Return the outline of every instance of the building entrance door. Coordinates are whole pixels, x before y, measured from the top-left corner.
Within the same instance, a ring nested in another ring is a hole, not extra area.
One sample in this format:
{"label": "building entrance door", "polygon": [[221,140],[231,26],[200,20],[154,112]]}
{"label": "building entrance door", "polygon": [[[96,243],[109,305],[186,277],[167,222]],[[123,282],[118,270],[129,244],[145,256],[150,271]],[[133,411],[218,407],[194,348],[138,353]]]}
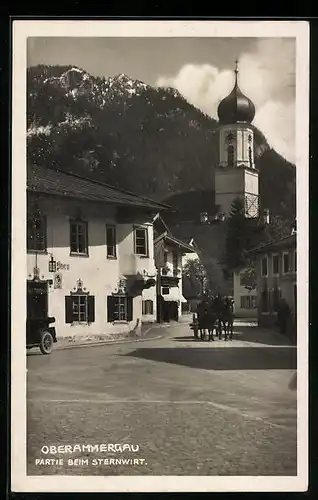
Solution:
{"label": "building entrance door", "polygon": [[43,282],[29,281],[27,283],[27,320],[43,319],[48,316],[48,285],[47,281]]}

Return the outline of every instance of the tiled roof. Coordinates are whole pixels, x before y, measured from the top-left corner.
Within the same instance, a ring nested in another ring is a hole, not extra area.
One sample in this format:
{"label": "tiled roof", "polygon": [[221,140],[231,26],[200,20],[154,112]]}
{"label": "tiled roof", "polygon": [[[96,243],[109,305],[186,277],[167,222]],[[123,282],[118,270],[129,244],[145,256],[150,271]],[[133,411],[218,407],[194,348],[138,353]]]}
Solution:
{"label": "tiled roof", "polygon": [[27,191],[53,195],[99,202],[109,203],[124,206],[136,206],[158,210],[172,210],[169,206],[129,192],[121,190],[103,183],[72,174],[32,164],[28,165],[27,176]]}
{"label": "tiled roof", "polygon": [[296,245],[296,233],[287,236],[271,242],[260,246],[250,250],[250,251],[246,252],[247,255],[254,255],[264,253],[270,250],[274,250],[274,249],[291,247],[295,245]]}

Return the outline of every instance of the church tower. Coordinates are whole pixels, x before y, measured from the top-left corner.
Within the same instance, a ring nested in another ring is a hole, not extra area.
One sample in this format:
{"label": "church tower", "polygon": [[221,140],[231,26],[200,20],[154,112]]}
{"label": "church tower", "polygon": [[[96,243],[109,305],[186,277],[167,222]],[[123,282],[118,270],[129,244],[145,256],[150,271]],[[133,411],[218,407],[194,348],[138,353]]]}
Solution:
{"label": "church tower", "polygon": [[215,170],[215,204],[219,206],[219,210],[226,215],[230,214],[232,202],[236,198],[241,198],[244,203],[246,217],[251,218],[255,218],[259,216],[259,174],[255,167],[254,158],[254,131],[251,125],[255,115],[255,107],[251,100],[242,93],[238,85],[238,61],[236,61],[235,76],[235,82],[234,87],[230,94],[221,101],[218,107],[219,127],[219,164]]}

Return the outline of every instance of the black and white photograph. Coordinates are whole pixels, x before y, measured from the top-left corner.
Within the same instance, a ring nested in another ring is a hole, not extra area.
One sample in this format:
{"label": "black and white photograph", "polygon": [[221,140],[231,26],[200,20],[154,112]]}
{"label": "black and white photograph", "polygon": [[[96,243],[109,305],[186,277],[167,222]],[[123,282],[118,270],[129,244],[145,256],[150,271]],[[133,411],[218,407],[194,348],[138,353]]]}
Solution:
{"label": "black and white photograph", "polygon": [[11,460],[13,491],[306,491],[308,462],[308,201],[309,29],[306,22],[275,21],[15,21],[13,26],[12,255],[12,343]]}

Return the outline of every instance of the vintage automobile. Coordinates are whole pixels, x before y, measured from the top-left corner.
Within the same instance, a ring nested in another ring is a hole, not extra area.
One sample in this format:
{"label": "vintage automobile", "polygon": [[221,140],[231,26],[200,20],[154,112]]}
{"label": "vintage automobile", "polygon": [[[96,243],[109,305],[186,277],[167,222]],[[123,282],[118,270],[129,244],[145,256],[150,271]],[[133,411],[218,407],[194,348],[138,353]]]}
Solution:
{"label": "vintage automobile", "polygon": [[26,332],[26,346],[28,350],[34,347],[39,347],[42,353],[46,355],[50,354],[52,352],[54,344],[57,340],[55,327],[50,325],[55,322],[55,318],[48,316],[48,286],[47,282],[39,282],[29,281],[27,284],[27,309]]}
{"label": "vintage automobile", "polygon": [[48,326],[56,321],[54,317],[48,317],[46,318],[37,318],[27,319],[26,336],[26,346],[28,350],[34,347],[39,347],[42,353],[46,355],[51,354],[53,349],[53,345],[57,342],[56,335],[55,326]]}

